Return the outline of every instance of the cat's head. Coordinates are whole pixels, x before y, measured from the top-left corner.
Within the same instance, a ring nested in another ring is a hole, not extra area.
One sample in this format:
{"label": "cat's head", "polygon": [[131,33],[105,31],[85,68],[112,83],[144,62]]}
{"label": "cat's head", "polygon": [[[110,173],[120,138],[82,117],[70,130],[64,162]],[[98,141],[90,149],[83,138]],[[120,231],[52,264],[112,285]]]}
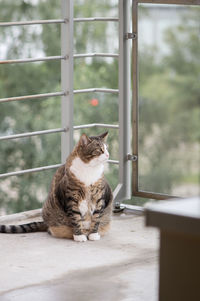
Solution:
{"label": "cat's head", "polygon": [[91,136],[89,138],[86,134],[82,134],[82,135],[78,143],[77,151],[80,158],[83,162],[87,163],[92,166],[93,166],[104,163],[108,160],[109,156],[109,153],[107,148],[106,139],[108,135],[108,131],[98,136]]}

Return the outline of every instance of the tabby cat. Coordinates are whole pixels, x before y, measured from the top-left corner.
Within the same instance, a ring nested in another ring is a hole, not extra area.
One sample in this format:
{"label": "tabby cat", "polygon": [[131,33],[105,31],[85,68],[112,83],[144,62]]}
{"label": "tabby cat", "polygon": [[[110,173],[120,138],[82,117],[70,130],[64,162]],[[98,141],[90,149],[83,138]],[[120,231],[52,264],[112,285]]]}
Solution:
{"label": "tabby cat", "polygon": [[66,160],[66,164],[61,166],[56,172],[53,178],[48,197],[43,207],[42,212],[43,222],[38,222],[20,225],[0,225],[0,232],[5,233],[19,233],[41,231],[48,231],[53,237],[74,239],[75,241],[82,242],[89,240],[97,240],[108,231],[110,224],[112,208],[112,203],[113,197],[111,189],[104,177],[103,173],[104,169],[104,163],[108,160],[109,156],[106,143],[108,132],[96,136],[89,137],[84,133],[72,152]]}

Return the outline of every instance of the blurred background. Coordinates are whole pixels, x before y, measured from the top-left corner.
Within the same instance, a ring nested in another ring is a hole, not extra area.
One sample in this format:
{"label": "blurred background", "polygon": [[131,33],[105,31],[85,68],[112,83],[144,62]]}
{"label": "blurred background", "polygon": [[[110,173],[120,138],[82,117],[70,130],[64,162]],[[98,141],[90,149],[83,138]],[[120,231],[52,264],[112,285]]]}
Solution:
{"label": "blurred background", "polygon": [[[139,5],[139,31],[138,35],[139,59],[139,189],[182,196],[191,196],[199,194],[200,163],[200,7],[162,5]],[[5,103],[0,105],[0,136],[61,127],[61,97]],[[0,59],[11,59],[60,55],[60,25],[52,24],[0,28]],[[24,64],[0,65],[0,98],[60,91],[60,62],[53,61]],[[0,142],[0,173],[32,168],[60,163],[60,134],[45,135]],[[46,171],[1,179],[0,184],[0,213],[2,214],[40,208],[47,196],[54,170]],[[79,58],[74,60],[74,89],[96,88],[118,88],[118,62],[116,58]],[[118,24],[113,22],[74,23],[74,53],[99,52],[118,53]],[[97,93],[86,93],[74,95],[74,125],[93,123],[103,123],[118,124],[118,96],[113,94]],[[61,19],[60,1],[48,0],[0,0],[0,22],[45,19]],[[118,16],[118,1],[78,0],[74,2],[74,17]],[[118,131],[110,128],[108,141],[111,160],[118,160]],[[113,189],[118,185],[118,165],[106,164],[106,176]],[[89,136],[101,133],[103,129],[84,129]],[[143,204],[146,200],[139,198],[133,198],[125,201],[134,204]],[[78,130],[74,132],[74,143],[78,140],[83,131]]]}

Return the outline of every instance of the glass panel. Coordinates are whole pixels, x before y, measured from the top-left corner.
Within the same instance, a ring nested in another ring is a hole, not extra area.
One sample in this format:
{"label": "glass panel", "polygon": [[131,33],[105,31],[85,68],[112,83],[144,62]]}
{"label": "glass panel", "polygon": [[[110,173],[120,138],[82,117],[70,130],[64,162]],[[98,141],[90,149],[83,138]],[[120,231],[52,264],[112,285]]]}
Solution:
{"label": "glass panel", "polygon": [[181,196],[193,196],[199,194],[200,160],[200,133],[199,129],[200,121],[200,87],[199,83],[200,75],[200,7],[169,5],[161,5],[143,4],[139,6],[139,30],[138,34],[139,40],[139,147],[139,190],[142,190]]}

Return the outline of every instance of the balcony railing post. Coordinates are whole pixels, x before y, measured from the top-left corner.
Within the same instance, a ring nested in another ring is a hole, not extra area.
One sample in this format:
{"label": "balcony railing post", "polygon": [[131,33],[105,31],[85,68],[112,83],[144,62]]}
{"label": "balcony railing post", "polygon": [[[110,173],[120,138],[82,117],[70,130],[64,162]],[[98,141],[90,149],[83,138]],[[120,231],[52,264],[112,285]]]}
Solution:
{"label": "balcony railing post", "polygon": [[61,114],[62,124],[62,128],[66,128],[66,132],[63,132],[61,136],[61,162],[65,163],[67,157],[72,150],[73,146],[73,0],[62,0],[62,5],[61,9],[62,17],[65,21],[61,26],[61,55],[67,58],[61,61],[61,81],[62,91],[66,92],[62,97]]}
{"label": "balcony railing post", "polygon": [[130,77],[130,41],[124,38],[129,31],[130,27],[130,0],[119,0],[119,183],[114,192],[115,202],[120,202],[125,199],[129,199],[131,196],[131,189],[130,180],[131,176],[130,171],[130,163],[127,159],[127,155],[130,151],[131,140],[130,133],[131,133],[130,128]]}

